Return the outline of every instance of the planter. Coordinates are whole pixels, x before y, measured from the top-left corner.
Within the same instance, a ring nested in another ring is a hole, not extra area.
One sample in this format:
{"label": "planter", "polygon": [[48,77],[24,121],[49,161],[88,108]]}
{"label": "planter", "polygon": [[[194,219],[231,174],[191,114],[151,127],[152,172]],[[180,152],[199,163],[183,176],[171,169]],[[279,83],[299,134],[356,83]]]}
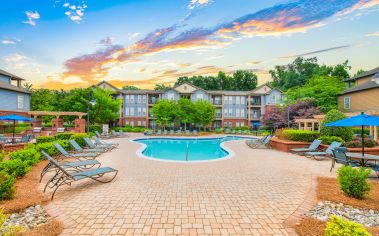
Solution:
{"label": "planter", "polygon": [[[371,148],[369,148],[365,147],[365,152],[366,154],[379,155],[379,146]],[[348,148],[348,152],[359,153],[363,152],[362,151],[362,148]]]}
{"label": "planter", "polygon": [[26,144],[25,143],[22,143],[18,144],[1,144],[0,150],[1,149],[5,152],[11,152],[19,150],[24,149],[24,148]]}
{"label": "planter", "polygon": [[299,142],[293,141],[281,140],[275,137],[273,137],[270,142],[271,147],[274,149],[281,151],[288,152],[292,152],[289,150],[296,148],[302,148],[307,147],[311,144],[308,142]]}

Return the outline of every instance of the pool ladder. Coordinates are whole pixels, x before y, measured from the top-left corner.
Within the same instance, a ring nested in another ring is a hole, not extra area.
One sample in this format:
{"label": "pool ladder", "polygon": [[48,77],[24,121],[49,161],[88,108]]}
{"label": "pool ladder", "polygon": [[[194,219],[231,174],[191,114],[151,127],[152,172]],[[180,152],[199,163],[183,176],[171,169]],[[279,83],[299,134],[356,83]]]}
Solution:
{"label": "pool ladder", "polygon": [[188,163],[188,153],[189,145],[187,141],[186,148],[186,160]]}

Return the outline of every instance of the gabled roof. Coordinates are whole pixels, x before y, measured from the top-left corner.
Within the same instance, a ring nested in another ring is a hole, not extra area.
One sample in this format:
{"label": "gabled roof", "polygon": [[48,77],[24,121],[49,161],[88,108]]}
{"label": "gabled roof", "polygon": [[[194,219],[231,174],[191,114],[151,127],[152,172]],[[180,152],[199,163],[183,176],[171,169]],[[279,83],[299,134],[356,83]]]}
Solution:
{"label": "gabled roof", "polygon": [[186,82],[183,83],[178,85],[172,88],[166,89],[168,90],[172,89],[178,92],[180,92],[176,89],[179,87],[185,85],[191,86],[192,87],[196,90],[200,90],[207,93],[208,92],[210,91],[207,91],[190,83]]}
{"label": "gabled roof", "polygon": [[22,78],[8,72],[1,69],[0,70],[0,75],[4,75],[9,77],[14,80],[26,80]]}
{"label": "gabled roof", "polygon": [[377,88],[379,88],[379,84],[375,81],[371,81],[367,82],[361,85],[350,88],[347,89],[342,92],[341,94],[346,94],[360,91],[365,90]]}
{"label": "gabled roof", "polygon": [[98,87],[102,84],[106,84],[112,88],[117,91],[121,91],[121,90],[113,85],[106,81],[102,81],[100,82],[94,86]]}
{"label": "gabled roof", "polygon": [[11,84],[3,82],[0,81],[0,88],[2,89],[18,92],[24,93],[31,94],[31,92],[23,88],[15,86]]}
{"label": "gabled roof", "polygon": [[379,67],[377,67],[373,69],[365,72],[357,76],[352,77],[344,80],[345,82],[358,80],[359,79],[363,77],[365,77],[373,75],[377,73],[379,73]]}

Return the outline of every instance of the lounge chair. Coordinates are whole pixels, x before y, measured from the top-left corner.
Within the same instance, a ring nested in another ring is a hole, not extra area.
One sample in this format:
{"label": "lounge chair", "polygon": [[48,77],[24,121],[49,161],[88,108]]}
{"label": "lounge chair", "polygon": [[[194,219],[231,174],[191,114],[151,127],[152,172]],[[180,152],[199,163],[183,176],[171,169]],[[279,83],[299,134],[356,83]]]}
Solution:
{"label": "lounge chair", "polygon": [[[90,160],[77,161],[71,162],[67,162],[59,163],[63,169],[73,169],[82,170],[94,167],[96,166],[99,167],[102,165],[96,160],[90,159]],[[51,171],[57,170],[56,169],[54,165],[53,165],[49,162],[44,168],[41,173],[40,176],[40,181],[38,182],[41,182],[45,174]],[[42,151],[42,153],[48,160],[48,157],[52,158],[46,152]]]}
{"label": "lounge chair", "polygon": [[242,134],[242,130],[238,130],[238,134]]}
{"label": "lounge chair", "polygon": [[198,134],[197,130],[193,130],[192,134],[193,132],[193,136],[198,136]]}
{"label": "lounge chair", "polygon": [[308,148],[299,148],[291,149],[292,152],[299,153],[312,152],[317,150],[320,145],[322,141],[322,140],[317,139],[313,141]]}
{"label": "lounge chair", "polygon": [[[56,192],[59,187],[63,185],[67,185],[71,186],[71,183],[77,181],[88,178],[103,183],[107,183],[112,181],[117,175],[118,171],[110,167],[104,167],[100,168],[88,169],[83,171],[79,170],[68,170],[64,168],[53,158],[43,151],[42,150],[43,155],[48,159],[51,165],[57,168],[57,172],[54,177],[49,180],[45,186],[44,193],[48,187],[54,189],[52,194],[51,199],[53,199]],[[100,178],[104,176],[104,175],[109,173],[115,173],[114,176],[107,180],[101,180]]]}
{"label": "lounge chair", "polygon": [[170,131],[170,135],[174,135],[175,133],[175,132],[172,128]]}
{"label": "lounge chair", "polygon": [[244,130],[243,133],[244,135],[248,135],[248,130]]}
{"label": "lounge chair", "polygon": [[229,128],[228,130],[227,128],[225,131],[226,134],[229,134],[230,132]]}
{"label": "lounge chair", "polygon": [[[320,160],[325,158],[328,155],[333,155],[332,149],[333,151],[333,149],[341,146],[341,143],[339,142],[332,142],[329,146],[325,151],[315,152],[306,152],[305,154],[306,156],[315,158],[316,160]],[[316,156],[318,157],[322,157],[320,158],[316,158]]]}
{"label": "lounge chair", "polygon": [[111,133],[111,137],[120,137],[120,133],[119,133],[114,130],[112,130]]}
{"label": "lounge chair", "polygon": [[112,147],[116,147],[120,144],[116,143],[113,143],[101,141],[100,139],[95,136],[92,137],[95,142],[95,145],[104,146]]}
{"label": "lounge chair", "polygon": [[75,158],[80,160],[80,158],[89,159],[93,159],[98,156],[98,153],[81,153],[73,154],[69,153],[58,143],[54,143],[55,148],[64,156],[67,158]]}
{"label": "lounge chair", "polygon": [[236,134],[236,131],[234,130],[233,129],[231,133],[233,134]]}
{"label": "lounge chair", "polygon": [[160,129],[157,131],[157,135],[162,135],[162,131]]}
{"label": "lounge chair", "polygon": [[188,130],[185,131],[186,135],[186,136],[190,136],[190,131]]}
{"label": "lounge chair", "polygon": [[28,135],[24,135],[20,138],[22,139],[16,139],[15,142],[18,143],[29,143],[31,141],[32,137],[32,135],[30,134],[26,134]]}
{"label": "lounge chair", "polygon": [[250,147],[255,149],[262,148],[271,148],[270,143],[272,136],[268,136],[264,138],[256,141],[246,141],[246,144]]}
{"label": "lounge chair", "polygon": [[104,151],[112,149],[112,147],[102,145],[100,146],[101,145],[96,145],[87,137],[85,138],[84,139],[87,145],[88,146],[92,149],[104,149]]}
{"label": "lounge chair", "polygon": [[165,129],[163,133],[165,135],[169,134],[167,133],[169,132]]}
{"label": "lounge chair", "polygon": [[347,150],[347,148],[343,147],[338,147],[333,149],[332,150],[333,155],[332,159],[332,163],[330,171],[331,172],[335,165],[335,163],[337,163],[345,165],[350,165],[354,167],[359,165],[357,163],[350,160],[349,159],[346,154]]}
{"label": "lounge chair", "polygon": [[178,136],[182,136],[182,131],[180,130],[178,130],[177,133]]}
{"label": "lounge chair", "polygon": [[128,135],[126,133],[125,134],[123,130],[120,130],[119,133],[121,137],[128,137]]}
{"label": "lounge chair", "polygon": [[69,141],[71,145],[75,150],[76,151],[80,153],[89,152],[97,153],[101,153],[104,152],[104,149],[84,149],[74,140],[69,140]]}
{"label": "lounge chair", "polygon": [[109,138],[111,137],[107,134],[108,135],[101,134],[97,131],[95,131],[96,136],[100,138]]}

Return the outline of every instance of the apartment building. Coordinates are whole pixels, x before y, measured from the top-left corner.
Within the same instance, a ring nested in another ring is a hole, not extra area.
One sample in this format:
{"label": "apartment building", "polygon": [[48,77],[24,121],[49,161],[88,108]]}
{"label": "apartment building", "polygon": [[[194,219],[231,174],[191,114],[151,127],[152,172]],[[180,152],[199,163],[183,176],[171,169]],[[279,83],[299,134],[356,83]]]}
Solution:
{"label": "apartment building", "polygon": [[204,90],[195,86],[186,83],[173,88],[168,89],[164,91],[146,90],[125,90],[119,89],[107,82],[104,81],[96,85],[104,89],[109,89],[115,92],[115,98],[120,98],[123,102],[120,111],[119,125],[139,126],[152,128],[156,126],[155,120],[150,111],[153,105],[160,99],[170,99],[177,100],[181,98],[188,98],[195,102],[200,99],[208,101],[214,105],[216,110],[216,118],[212,125],[213,128],[224,128],[228,127],[232,128],[246,126],[252,127],[260,122],[261,117],[270,107],[275,106],[281,102],[282,98],[282,92],[272,87],[267,83],[251,91],[218,91]]}

